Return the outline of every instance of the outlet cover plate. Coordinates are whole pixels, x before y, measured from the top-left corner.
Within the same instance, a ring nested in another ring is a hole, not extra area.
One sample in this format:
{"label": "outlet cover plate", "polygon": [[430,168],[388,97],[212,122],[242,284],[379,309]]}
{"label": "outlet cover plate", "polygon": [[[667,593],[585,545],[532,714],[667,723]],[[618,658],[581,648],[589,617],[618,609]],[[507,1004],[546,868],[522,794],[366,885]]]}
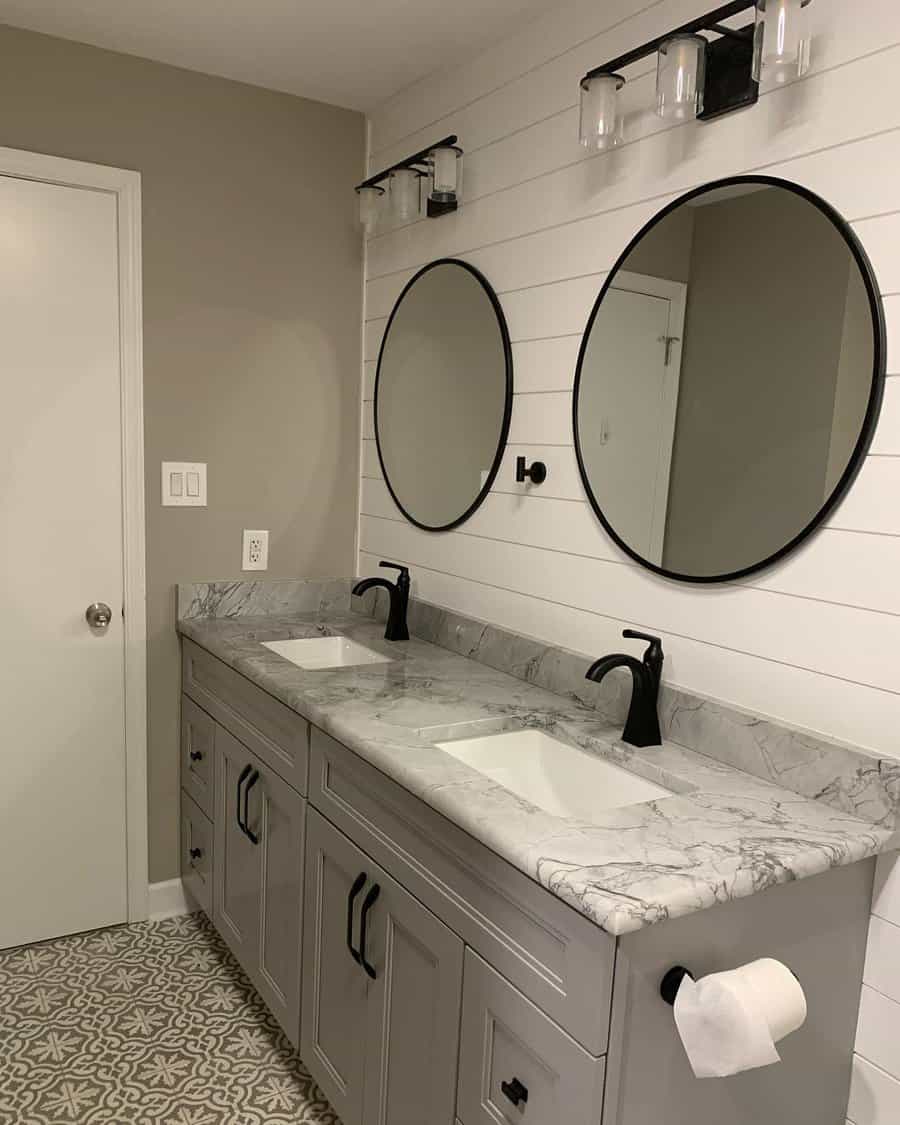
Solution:
{"label": "outlet cover plate", "polygon": [[263,571],[267,569],[268,563],[268,556],[269,534],[268,530],[245,530],[243,531],[242,552],[242,571]]}

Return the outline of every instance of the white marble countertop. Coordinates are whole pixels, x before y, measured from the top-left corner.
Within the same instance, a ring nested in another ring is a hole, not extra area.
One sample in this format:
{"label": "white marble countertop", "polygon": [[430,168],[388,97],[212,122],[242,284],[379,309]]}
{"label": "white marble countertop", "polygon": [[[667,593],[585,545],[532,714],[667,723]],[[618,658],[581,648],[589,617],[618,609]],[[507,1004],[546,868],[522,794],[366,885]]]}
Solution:
{"label": "white marble countertop", "polygon": [[[353,613],[182,619],[178,630],[328,733],[612,935],[618,935],[870,857],[895,845],[894,833],[672,744],[639,750],[618,743],[619,731],[599,720],[597,712],[491,668],[415,638],[401,644],[383,641],[383,625]],[[436,747],[435,741],[487,732],[535,725],[676,791],[671,796],[598,814],[595,823],[550,815]],[[342,634],[395,659],[387,663],[317,671],[303,670],[262,646],[264,640]]]}

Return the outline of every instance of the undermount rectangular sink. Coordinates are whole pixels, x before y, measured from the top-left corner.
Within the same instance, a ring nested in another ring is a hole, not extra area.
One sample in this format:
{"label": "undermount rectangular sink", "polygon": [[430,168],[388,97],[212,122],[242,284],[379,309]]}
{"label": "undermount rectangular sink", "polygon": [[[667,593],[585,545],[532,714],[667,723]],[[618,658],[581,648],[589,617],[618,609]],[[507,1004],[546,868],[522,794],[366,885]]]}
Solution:
{"label": "undermount rectangular sink", "polygon": [[607,760],[552,737],[543,731],[528,729],[435,743],[438,747],[538,807],[551,814],[591,821],[604,811],[672,796],[672,792]]}
{"label": "undermount rectangular sink", "polygon": [[366,665],[391,662],[391,658],[341,636],[331,637],[303,638],[266,642],[262,642],[264,647],[300,667],[309,670],[320,670],[324,669]]}

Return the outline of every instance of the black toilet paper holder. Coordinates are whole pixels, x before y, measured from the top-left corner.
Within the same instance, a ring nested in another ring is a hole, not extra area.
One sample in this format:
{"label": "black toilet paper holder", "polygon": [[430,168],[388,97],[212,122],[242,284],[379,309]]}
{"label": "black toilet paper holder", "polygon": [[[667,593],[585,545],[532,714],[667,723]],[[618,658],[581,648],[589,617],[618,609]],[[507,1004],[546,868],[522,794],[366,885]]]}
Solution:
{"label": "black toilet paper holder", "polygon": [[685,977],[695,980],[694,974],[683,966],[677,965],[669,969],[662,978],[659,988],[660,995],[667,1005],[673,1006],[682,982]]}
{"label": "black toilet paper holder", "polygon": [[[686,976],[696,981],[694,974],[688,969],[680,965],[676,965],[669,969],[664,975],[660,983],[659,989],[660,995],[667,1005],[673,1006],[682,982]],[[786,966],[794,978],[799,981],[799,977],[790,967]]]}

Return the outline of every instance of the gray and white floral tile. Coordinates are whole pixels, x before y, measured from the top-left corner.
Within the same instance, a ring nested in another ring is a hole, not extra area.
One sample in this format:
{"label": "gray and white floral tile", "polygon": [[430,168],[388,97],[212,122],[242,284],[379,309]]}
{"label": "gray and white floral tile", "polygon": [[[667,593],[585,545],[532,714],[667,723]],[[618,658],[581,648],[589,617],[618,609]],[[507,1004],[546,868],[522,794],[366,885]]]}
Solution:
{"label": "gray and white floral tile", "polygon": [[288,1125],[341,1125],[337,1117],[263,1003],[204,915],[193,914],[158,922],[117,927],[0,952],[0,1125]]}

